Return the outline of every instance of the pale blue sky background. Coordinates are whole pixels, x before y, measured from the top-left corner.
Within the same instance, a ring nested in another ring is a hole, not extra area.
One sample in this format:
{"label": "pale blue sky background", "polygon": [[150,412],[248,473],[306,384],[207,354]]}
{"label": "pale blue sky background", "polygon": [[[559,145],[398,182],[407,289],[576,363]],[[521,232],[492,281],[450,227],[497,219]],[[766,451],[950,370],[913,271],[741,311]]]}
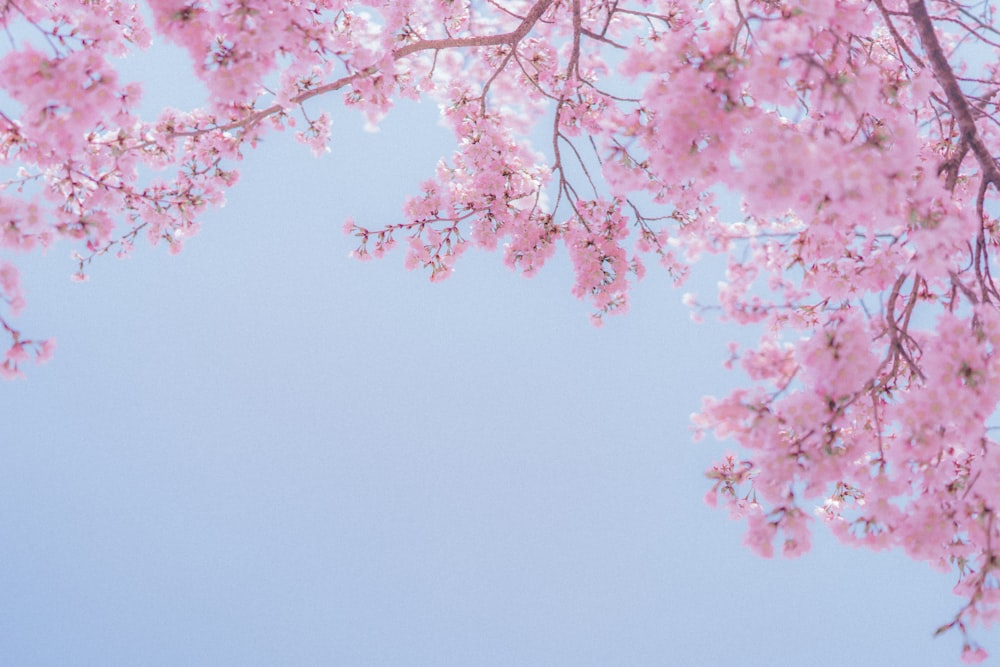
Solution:
{"label": "pale blue sky background", "polygon": [[[741,546],[742,526],[703,505],[705,469],[730,445],[690,440],[688,416],[706,393],[722,394],[737,379],[721,369],[726,341],[739,332],[690,322],[665,273],[653,268],[636,292],[631,314],[596,330],[588,322],[589,306],[570,297],[571,272],[563,255],[532,281],[503,269],[499,255],[468,253],[452,280],[437,286],[402,268],[402,254],[368,265],[347,259],[354,242],[340,233],[343,218],[395,221],[402,200],[448,147],[431,109],[408,105],[389,117],[379,134],[365,134],[359,116],[338,113],[332,154],[321,161],[277,135],[242,165],[242,182],[179,257],[142,247],[133,259],[99,261],[88,284],[70,283],[69,245],[24,261],[29,307],[20,324],[31,334],[57,336],[57,358],[21,382],[0,384],[4,421],[0,450],[0,665],[944,665],[958,662],[959,635],[930,636],[960,605],[949,593],[954,579],[901,556],[849,550],[818,534],[813,552],[798,561],[759,560]],[[1000,633],[980,634],[986,646],[1000,653]],[[694,285],[705,294],[718,275]]]}

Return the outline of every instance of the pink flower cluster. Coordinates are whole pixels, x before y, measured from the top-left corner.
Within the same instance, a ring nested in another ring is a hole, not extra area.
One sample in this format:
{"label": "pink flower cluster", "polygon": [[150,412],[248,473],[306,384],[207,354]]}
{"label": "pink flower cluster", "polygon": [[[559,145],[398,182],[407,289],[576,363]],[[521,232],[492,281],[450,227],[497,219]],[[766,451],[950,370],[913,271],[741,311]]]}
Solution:
{"label": "pink flower cluster", "polygon": [[[711,502],[722,501],[748,528],[746,544],[761,555],[805,553],[814,516],[848,545],[892,549],[960,574],[963,605],[947,629],[994,621],[999,610],[1000,452],[991,430],[1000,397],[1000,290],[996,288],[1000,127],[994,84],[1000,77],[992,13],[950,0],[725,0],[502,0],[486,3],[416,0],[369,4],[343,0],[154,0],[151,30],[134,4],[120,0],[9,3],[0,20],[14,34],[36,35],[0,56],[0,85],[18,112],[0,113],[0,157],[7,169],[0,198],[0,251],[10,255],[61,242],[73,244],[79,281],[92,261],[109,253],[126,256],[140,234],[176,253],[197,231],[201,212],[220,203],[238,176],[233,166],[270,130],[295,127],[298,140],[321,155],[332,131],[329,114],[304,107],[335,98],[376,124],[400,97],[436,101],[455,141],[393,223],[379,227],[348,220],[359,260],[382,256],[399,243],[406,248],[406,265],[444,280],[467,248],[502,249],[505,264],[532,276],[562,247],[575,271],[574,295],[590,300],[599,324],[604,314],[627,312],[630,283],[645,273],[644,255],[652,254],[679,285],[703,255],[726,256],[715,307],[689,300],[699,317],[717,307],[723,321],[753,328],[759,343],[742,350],[733,345],[727,365],[744,370],[748,382],[727,396],[706,399],[695,429],[735,441],[741,451],[713,467]],[[164,109],[155,120],[139,116],[140,86],[120,81],[113,59],[149,44],[154,32],[185,49],[210,94],[203,109]],[[0,322],[10,342],[0,374],[17,377],[25,360],[48,358],[53,345],[27,339],[9,323],[25,303],[13,260],[0,259]],[[979,662],[986,653],[966,636],[962,659]],[[719,204],[738,197],[739,212]]]}

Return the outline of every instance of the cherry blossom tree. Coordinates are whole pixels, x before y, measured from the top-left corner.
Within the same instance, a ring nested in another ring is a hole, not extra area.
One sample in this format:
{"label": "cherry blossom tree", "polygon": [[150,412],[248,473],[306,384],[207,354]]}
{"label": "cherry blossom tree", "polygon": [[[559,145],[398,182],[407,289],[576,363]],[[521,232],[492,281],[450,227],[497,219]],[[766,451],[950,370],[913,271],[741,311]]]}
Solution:
{"label": "cherry blossom tree", "polygon": [[[798,556],[809,549],[811,528],[822,524],[852,547],[893,548],[959,576],[960,609],[940,630],[958,629],[966,662],[979,662],[987,653],[968,635],[974,625],[994,623],[1000,611],[1000,449],[990,426],[1000,398],[1000,294],[992,276],[1000,229],[996,215],[1000,173],[1000,39],[991,2],[944,0],[396,0],[367,4],[345,0],[151,0],[143,7],[121,0],[6,0],[0,12],[8,46],[0,62],[3,190],[0,194],[0,323],[10,343],[0,373],[17,378],[28,362],[48,360],[54,344],[25,335],[13,324],[24,303],[16,256],[59,243],[72,245],[77,280],[98,257],[127,254],[141,236],[176,253],[238,178],[235,166],[268,132],[288,130],[317,154],[325,150],[332,128],[323,104],[344,103],[377,124],[398,99],[433,100],[456,142],[390,225],[348,220],[359,260],[380,256],[402,241],[407,265],[442,280],[468,247],[499,249],[507,266],[531,276],[562,246],[576,271],[574,294],[593,303],[595,322],[627,310],[630,281],[642,278],[652,258],[680,285],[700,256],[721,255],[728,265],[716,297],[685,296],[694,311],[751,327],[760,341],[745,350],[733,345],[729,360],[748,375],[743,387],[722,398],[706,399],[695,430],[735,440],[741,453],[727,456],[710,471],[709,503],[721,503],[747,524],[746,544],[762,556]],[[158,38],[183,48],[210,95],[203,107],[141,117],[142,85],[119,76],[122,59]]]}

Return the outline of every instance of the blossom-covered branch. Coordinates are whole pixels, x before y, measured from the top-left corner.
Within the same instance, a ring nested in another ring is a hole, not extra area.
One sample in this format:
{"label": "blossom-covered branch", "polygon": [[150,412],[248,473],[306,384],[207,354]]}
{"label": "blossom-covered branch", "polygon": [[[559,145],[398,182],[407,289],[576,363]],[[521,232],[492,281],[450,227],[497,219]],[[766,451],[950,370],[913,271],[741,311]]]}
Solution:
{"label": "blossom-covered branch", "polygon": [[[316,154],[326,150],[331,116],[315,107],[340,101],[377,123],[400,97],[435,101],[455,141],[390,224],[351,218],[344,228],[357,239],[357,258],[379,257],[402,241],[406,265],[443,280],[467,248],[501,249],[506,264],[531,276],[561,247],[575,269],[574,295],[590,301],[597,320],[627,310],[630,283],[644,276],[650,256],[679,284],[702,255],[726,256],[727,270],[716,297],[685,297],[692,307],[754,330],[758,344],[729,354],[748,376],[742,389],[707,401],[695,420],[698,431],[734,440],[741,450],[710,470],[711,498],[748,523],[747,544],[762,555],[804,553],[817,521],[853,547],[894,548],[961,576],[962,605],[946,627],[960,630],[967,661],[986,656],[966,633],[1000,611],[996,514],[1000,508],[1000,453],[991,428],[1000,396],[1000,293],[994,283],[1000,146],[998,31],[991,5],[942,0],[416,0],[370,3],[341,0],[151,0],[149,26],[138,7],[122,0],[68,0],[56,3],[4,2],[0,16],[10,38],[0,64],[0,83],[12,105],[0,113],[0,156],[7,168],[0,204],[0,327],[9,344],[1,372],[16,377],[27,360],[49,358],[53,344],[24,336],[13,324],[25,301],[16,269],[16,254],[59,242],[74,245],[78,280],[92,262],[112,252],[124,256],[140,236],[176,251],[198,230],[199,218],[238,181],[235,166],[267,132],[291,128]],[[157,37],[183,47],[210,94],[201,108],[140,116],[141,84],[120,81],[115,62]],[[739,213],[725,213],[720,198],[739,200]]]}

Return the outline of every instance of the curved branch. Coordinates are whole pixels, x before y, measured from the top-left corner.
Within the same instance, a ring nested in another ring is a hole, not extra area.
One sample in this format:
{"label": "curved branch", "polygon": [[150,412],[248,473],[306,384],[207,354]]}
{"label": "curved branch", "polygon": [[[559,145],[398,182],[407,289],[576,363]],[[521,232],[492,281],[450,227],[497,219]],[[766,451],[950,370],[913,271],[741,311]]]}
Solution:
{"label": "curved branch", "polygon": [[521,23],[511,32],[493,35],[477,36],[465,38],[451,39],[421,40],[412,43],[395,50],[392,53],[394,59],[398,59],[419,51],[434,49],[491,46],[507,44],[512,45],[523,39],[552,3],[554,0],[539,0],[524,17]]}
{"label": "curved branch", "polygon": [[[464,48],[516,44],[524,38],[545,12],[552,4],[554,0],[538,0],[527,13],[519,25],[513,31],[492,35],[476,36],[465,38],[452,38],[416,41],[391,51],[391,60],[397,60],[421,51],[432,50],[437,51],[448,48]],[[205,128],[171,133],[172,137],[198,136],[208,132],[251,128],[266,118],[284,110],[288,105],[274,104],[237,120],[221,125],[215,125]],[[371,75],[378,71],[379,66],[373,65],[303,93],[289,99],[293,104],[300,105],[312,98],[341,89],[361,77]],[[145,142],[131,148],[142,148],[154,142]]]}
{"label": "curved branch", "polygon": [[985,183],[1000,187],[1000,170],[978,132],[969,103],[957,80],[937,37],[934,27],[923,0],[908,0],[909,13],[916,27],[936,79],[945,91],[951,111],[958,123],[962,139],[972,150],[982,170]]}

